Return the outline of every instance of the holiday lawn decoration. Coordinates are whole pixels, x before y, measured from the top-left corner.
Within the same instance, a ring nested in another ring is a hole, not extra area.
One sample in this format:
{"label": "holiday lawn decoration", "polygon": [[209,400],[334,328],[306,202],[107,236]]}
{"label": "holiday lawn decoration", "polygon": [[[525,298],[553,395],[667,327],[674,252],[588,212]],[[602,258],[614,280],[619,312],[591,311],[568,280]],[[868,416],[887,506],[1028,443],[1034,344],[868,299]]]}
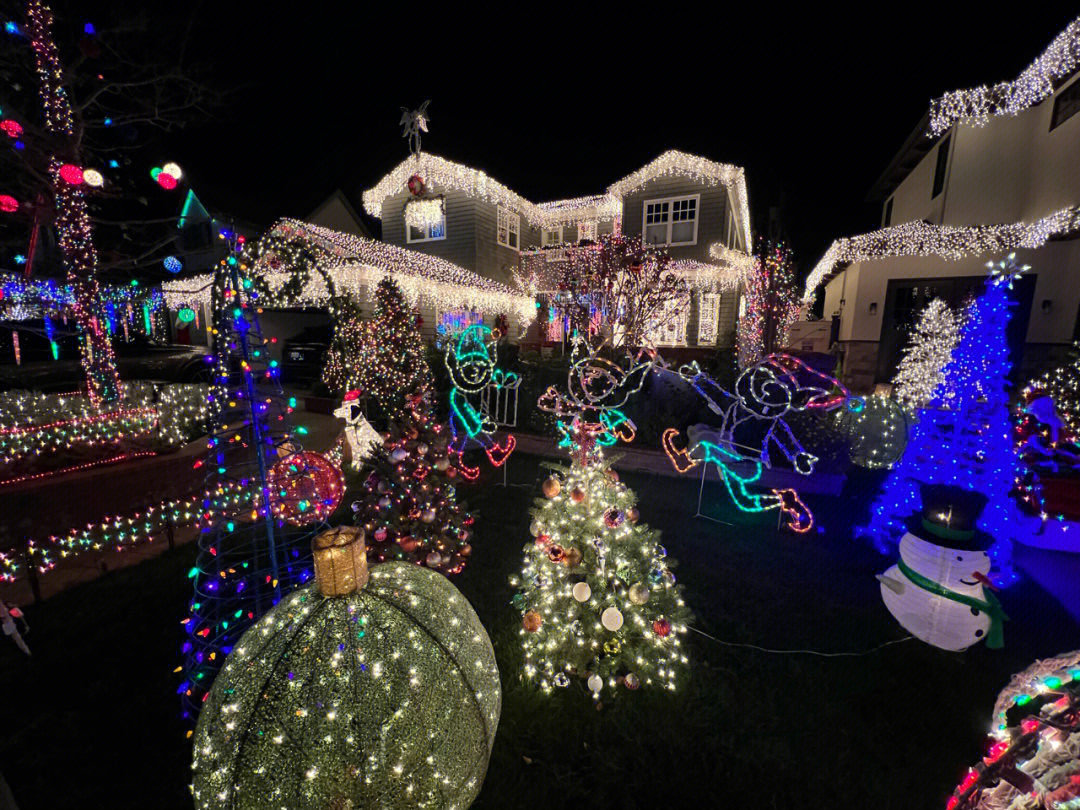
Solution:
{"label": "holiday lawn decoration", "polygon": [[996,599],[989,578],[991,563],[988,551],[993,539],[975,529],[976,522],[987,500],[982,494],[950,486],[922,486],[923,512],[908,523],[908,530],[899,543],[900,560],[879,577],[884,604],[904,628],[923,641],[946,650],[958,651],[984,640],[989,648],[1000,648],[1003,643],[1002,621],[1008,620]]}
{"label": "holiday lawn decoration", "polygon": [[451,434],[450,451],[457,455],[458,465],[467,478],[474,479],[479,473],[479,469],[465,464],[462,455],[471,441],[482,447],[493,466],[501,466],[513,451],[516,441],[513,435],[508,435],[505,446],[500,446],[492,437],[497,428],[490,415],[479,412],[470,402],[468,396],[481,394],[493,380],[495,371],[503,372],[495,367],[495,341],[489,328],[481,325],[474,325],[463,331],[456,343],[447,346],[445,362],[450,375],[451,389],[449,395],[450,417],[449,425]]}
{"label": "holiday lawn decoration", "polygon": [[847,438],[849,459],[854,464],[871,469],[889,469],[900,459],[907,444],[910,415],[893,397],[876,394],[865,397],[863,408],[839,408],[834,413],[835,424]]}
{"label": "holiday lawn decoration", "polygon": [[390,562],[368,569],[361,529],[341,527],[320,533],[314,540],[315,582],[289,595],[243,635],[216,681],[197,725],[193,750],[193,792],[196,808],[291,808],[371,810],[390,808],[467,809],[481,789],[499,719],[502,698],[499,676],[490,640],[468,601],[441,575],[406,563]]}
{"label": "holiday lawn decoration", "polygon": [[911,412],[916,412],[927,406],[934,397],[935,393],[946,381],[944,371],[960,338],[960,322],[957,316],[942,299],[933,299],[920,314],[893,380],[894,396]]}
{"label": "holiday lawn decoration", "polygon": [[455,483],[461,473],[453,464],[450,431],[435,419],[429,395],[425,392],[410,399],[402,416],[389,424],[381,446],[376,448],[362,470],[361,497],[353,503],[354,523],[364,529],[370,539],[368,546],[372,562],[399,560],[417,563],[447,574],[459,574],[472,551],[471,540],[473,518],[458,500]]}
{"label": "holiday lawn decoration", "polygon": [[967,772],[946,803],[946,810],[1070,810],[1080,805],[1080,650],[1038,661],[1012,678],[1009,684],[998,696],[993,712],[994,726],[980,761]]}
{"label": "holiday lawn decoration", "polygon": [[360,391],[352,390],[345,393],[341,407],[334,411],[334,416],[345,420],[346,425],[344,433],[348,450],[347,460],[355,471],[368,458],[375,447],[382,444],[382,437],[365,418],[363,408],[360,404]]}
{"label": "holiday lawn decoration", "polygon": [[711,410],[723,419],[716,431],[700,425],[692,436],[689,448],[679,446],[679,431],[671,427],[662,436],[663,445],[676,470],[685,472],[703,462],[715,464],[735,505],[742,511],[755,512],[779,509],[787,516],[786,527],[803,534],[813,526],[813,517],[793,489],[773,489],[770,494],[752,494],[747,488],[761,478],[763,468],[772,468],[771,450],[779,449],[797,473],[809,476],[817,460],[796,438],[784,417],[798,411],[826,412],[842,405],[852,410],[861,410],[865,405],[836,380],[818,372],[799,359],[785,354],[772,354],[743,371],[736,380],[734,392],[728,392],[701,370],[696,361],[675,372],[702,396]]}
{"label": "holiday lawn decoration", "polygon": [[989,551],[995,584],[1004,585],[1017,579],[1009,565],[1011,541],[1026,530],[1015,500],[1009,496],[1018,474],[1018,461],[1010,437],[1010,418],[1006,386],[1010,363],[1005,331],[1011,316],[1013,280],[1024,270],[1011,257],[993,266],[984,293],[970,306],[961,338],[944,373],[947,382],[939,388],[930,407],[920,412],[903,455],[894,467],[873,509],[872,521],[865,531],[885,554],[905,533],[908,516],[924,512],[919,492],[921,484],[946,484],[983,493],[988,501],[977,525],[996,541]]}
{"label": "holiday lawn decoration", "polygon": [[344,491],[344,482],[340,470],[323,455],[309,451],[291,452],[274,464],[267,475],[271,512],[278,519],[297,526],[301,526],[326,520],[339,505]]}

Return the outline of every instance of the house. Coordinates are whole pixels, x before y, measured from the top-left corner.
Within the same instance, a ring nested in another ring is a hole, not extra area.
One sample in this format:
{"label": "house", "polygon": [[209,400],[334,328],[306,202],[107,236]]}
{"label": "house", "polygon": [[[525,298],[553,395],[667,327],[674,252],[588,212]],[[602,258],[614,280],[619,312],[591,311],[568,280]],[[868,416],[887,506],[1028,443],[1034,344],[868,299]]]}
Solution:
{"label": "house", "polygon": [[341,189],[336,189],[330,196],[316,207],[311,213],[304,217],[304,221],[312,225],[321,226],[346,234],[367,238],[371,238],[371,234],[349,200]]}
{"label": "house", "polygon": [[835,241],[815,267],[806,281],[805,299],[810,302],[824,286],[824,318],[832,320],[832,335],[843,356],[843,381],[860,391],[891,380],[913,323],[926,304],[939,297],[955,308],[980,291],[986,276],[986,264],[1016,252],[1016,261],[1032,268],[1018,284],[1010,335],[1014,366],[1022,378],[1059,361],[1077,335],[1080,304],[1080,83],[1080,18],[1069,25],[1025,71],[1013,81],[949,93],[937,98],[869,193],[881,206],[881,227],[876,231]]}
{"label": "house", "polygon": [[[689,311],[679,313],[675,328],[657,336],[659,345],[716,347],[730,344],[734,332],[741,278],[751,261],[748,254],[751,242],[746,182],[743,168],[671,150],[597,195],[535,204],[479,170],[426,153],[408,157],[363,195],[366,213],[382,220],[383,241],[451,262],[501,284],[522,287],[543,298],[553,291],[544,287],[544,270],[568,259],[569,251],[584,250],[606,233],[624,233],[667,248],[675,269],[689,279],[696,290]],[[561,340],[563,333],[549,322],[533,327],[526,340],[540,343]]]}

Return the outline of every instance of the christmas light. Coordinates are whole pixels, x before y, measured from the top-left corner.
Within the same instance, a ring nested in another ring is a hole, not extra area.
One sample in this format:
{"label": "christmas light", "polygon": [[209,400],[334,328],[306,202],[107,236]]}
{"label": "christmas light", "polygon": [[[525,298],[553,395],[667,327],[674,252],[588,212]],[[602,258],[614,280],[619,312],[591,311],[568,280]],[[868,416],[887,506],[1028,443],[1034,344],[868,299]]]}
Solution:
{"label": "christmas light", "polygon": [[756,363],[764,356],[773,353],[785,344],[788,330],[798,317],[799,305],[796,296],[794,265],[791,251],[782,243],[762,242],[752,268],[746,275],[742,299],[745,303],[745,311],[740,314],[737,327],[736,342],[739,368],[743,369]]}
{"label": "christmas light", "polygon": [[940,386],[946,382],[944,371],[960,338],[960,324],[956,314],[940,299],[933,299],[920,315],[893,380],[895,397],[910,411],[915,412],[927,406]]}
{"label": "christmas light", "polygon": [[406,203],[405,212],[405,221],[407,226],[421,231],[426,232],[433,227],[443,225],[445,216],[444,201],[440,196],[436,198],[412,199]]}
{"label": "christmas light", "polygon": [[101,173],[93,169],[88,169],[83,171],[82,176],[83,181],[89,186],[96,188],[101,188],[104,184],[104,178]]}
{"label": "christmas light", "polygon": [[517,439],[512,435],[508,435],[505,447],[501,447],[493,438],[496,426],[489,415],[476,410],[469,401],[468,396],[479,394],[491,384],[495,377],[495,341],[489,328],[476,324],[465,330],[454,344],[448,345],[445,357],[445,363],[450,376],[451,389],[449,394],[451,442],[448,449],[458,456],[458,466],[467,471],[462,456],[470,442],[475,442],[483,448],[493,466],[501,466],[513,451]]}
{"label": "christmas light", "polygon": [[19,202],[13,197],[9,195],[0,195],[0,212],[7,213],[13,213],[17,211],[19,207]]}

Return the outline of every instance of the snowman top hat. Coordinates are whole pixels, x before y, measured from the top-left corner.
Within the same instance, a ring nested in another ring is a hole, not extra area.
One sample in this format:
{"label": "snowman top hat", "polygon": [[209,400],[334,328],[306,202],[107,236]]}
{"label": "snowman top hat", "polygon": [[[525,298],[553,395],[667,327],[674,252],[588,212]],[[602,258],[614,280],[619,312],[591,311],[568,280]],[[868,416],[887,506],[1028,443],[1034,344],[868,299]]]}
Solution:
{"label": "snowman top hat", "polygon": [[951,485],[937,484],[920,484],[922,511],[907,521],[907,530],[917,537],[962,551],[985,551],[993,544],[993,538],[976,527],[977,521],[988,501],[987,497],[982,493]]}

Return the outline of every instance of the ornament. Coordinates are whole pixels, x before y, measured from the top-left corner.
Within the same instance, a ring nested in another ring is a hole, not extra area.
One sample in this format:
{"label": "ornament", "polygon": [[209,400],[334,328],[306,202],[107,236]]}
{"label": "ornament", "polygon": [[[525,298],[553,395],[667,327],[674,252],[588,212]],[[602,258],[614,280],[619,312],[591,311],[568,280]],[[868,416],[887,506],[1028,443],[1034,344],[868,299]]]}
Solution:
{"label": "ornament", "polygon": [[391,454],[391,460],[395,463],[399,463],[407,458],[408,453],[403,447],[398,447],[393,450]]}
{"label": "ornament", "polygon": [[435,568],[441,565],[444,560],[443,555],[436,551],[432,551],[427,556],[424,563],[431,568]]}
{"label": "ornament", "polygon": [[88,169],[83,172],[83,181],[89,186],[96,188],[102,187],[104,183],[104,179],[101,173],[93,169]]}
{"label": "ornament", "polygon": [[594,673],[589,676],[587,680],[587,687],[596,695],[598,695],[602,689],[603,685],[603,679],[598,675]]}
{"label": "ornament", "polygon": [[19,203],[17,199],[9,195],[0,195],[0,212],[7,213],[13,213],[17,211],[19,207]]}
{"label": "ornament", "polygon": [[601,622],[604,628],[612,632],[618,631],[622,627],[624,620],[623,615],[617,607],[612,606],[605,609],[601,615]]}
{"label": "ornament", "polygon": [[421,515],[421,520],[426,524],[432,523],[436,519],[437,513],[435,509],[429,506],[428,508],[424,509]]}
{"label": "ornament", "polygon": [[575,504],[579,504],[585,499],[586,495],[585,491],[580,486],[575,486],[575,487],[570,494],[571,501]]}
{"label": "ornament", "polygon": [[578,549],[572,546],[566,553],[564,560],[565,564],[570,568],[575,568],[581,563],[582,557],[582,552]]}
{"label": "ornament", "polygon": [[[281,807],[355,808],[436,806],[468,808],[481,788],[500,714],[501,688],[490,640],[468,602],[444,576],[405,562],[386,562],[368,570],[360,530],[340,528],[330,539],[320,535],[315,541],[315,581],[284,598],[240,638],[213,683],[195,731],[192,772],[195,807],[264,807],[271,784]],[[425,741],[424,756],[414,756],[417,737]],[[360,740],[379,740],[375,747],[360,744]],[[361,536],[350,544],[349,530]]]}
{"label": "ornament", "polygon": [[629,598],[632,603],[636,605],[642,605],[648,602],[650,595],[650,590],[645,584],[638,582],[631,586],[629,593]]}
{"label": "ornament", "polygon": [[560,688],[564,688],[568,686],[570,682],[569,677],[563,672],[558,672],[553,679],[553,684]]}
{"label": "ornament", "polygon": [[183,176],[181,168],[174,162],[167,162],[161,168],[162,172],[170,176],[175,180],[180,180]]}
{"label": "ornament", "polygon": [[561,483],[556,477],[549,477],[544,482],[542,486],[542,492],[548,499],[556,497],[561,491]]}
{"label": "ornament", "polygon": [[632,524],[637,524],[640,518],[639,510],[635,507],[630,507],[626,512],[626,519]]}
{"label": "ornament", "polygon": [[72,164],[65,164],[59,167],[59,176],[64,182],[73,185],[81,185],[84,181],[84,177],[83,170],[79,167]]}
{"label": "ornament", "polygon": [[422,456],[426,456],[430,449],[428,445],[424,443],[421,443],[416,447],[418,455]]}
{"label": "ornament", "polygon": [[434,462],[434,466],[436,470],[443,471],[447,471],[450,465],[448,458],[444,457],[440,457]]}
{"label": "ornament", "polygon": [[383,509],[389,509],[391,505],[391,499],[385,495],[384,497],[380,498],[378,502],[378,506]]}
{"label": "ornament", "polygon": [[537,536],[535,541],[536,545],[542,549],[546,549],[547,547],[551,545],[551,537],[546,534],[541,534]]}
{"label": "ornament", "polygon": [[624,518],[622,511],[614,507],[611,507],[605,510],[603,518],[606,526],[610,528],[617,528],[622,525]]}
{"label": "ornament", "polygon": [[619,482],[619,476],[616,470],[610,468],[604,472],[606,476],[612,483]]}
{"label": "ornament", "polygon": [[548,556],[552,563],[560,563],[566,558],[566,552],[562,546],[556,544],[551,546],[551,547],[548,551]]}
{"label": "ornament", "polygon": [[344,480],[339,469],[323,456],[311,451],[303,451],[280,460],[272,467],[267,476],[272,511],[276,517],[298,526],[325,520],[337,508],[344,492]]}
{"label": "ornament", "polygon": [[534,520],[530,525],[530,533],[534,536],[539,536],[543,531],[542,524],[538,521]]}
{"label": "ornament", "polygon": [[374,538],[376,541],[381,543],[386,541],[388,533],[386,527],[379,527],[374,533]]}
{"label": "ornament", "polygon": [[575,600],[581,603],[587,602],[591,596],[591,587],[588,582],[583,581],[575,584],[572,589],[572,593]]}
{"label": "ornament", "polygon": [[417,550],[421,546],[421,541],[409,535],[404,535],[397,538],[397,543],[404,552],[411,553]]}
{"label": "ornament", "polygon": [[636,674],[631,672],[626,675],[623,680],[623,684],[628,690],[633,691],[637,690],[640,686],[640,682],[639,678]]}
{"label": "ornament", "polygon": [[621,643],[616,639],[610,639],[604,643],[604,652],[609,655],[617,655],[621,649]]}
{"label": "ornament", "polygon": [[530,610],[525,613],[522,619],[522,626],[526,632],[533,633],[537,632],[540,628],[543,622],[541,615],[536,610]]}
{"label": "ornament", "polygon": [[654,633],[661,638],[667,637],[671,631],[671,623],[665,618],[659,618],[653,622],[652,628]]}

